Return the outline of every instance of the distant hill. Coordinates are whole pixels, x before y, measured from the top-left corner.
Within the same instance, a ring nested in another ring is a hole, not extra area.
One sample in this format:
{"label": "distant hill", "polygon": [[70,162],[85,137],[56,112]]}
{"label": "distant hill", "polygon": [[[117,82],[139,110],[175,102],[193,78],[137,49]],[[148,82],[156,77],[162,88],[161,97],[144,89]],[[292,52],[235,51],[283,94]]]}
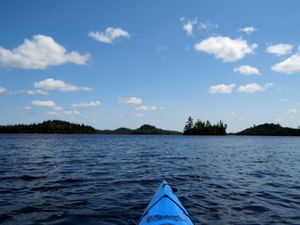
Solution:
{"label": "distant hill", "polygon": [[69,134],[95,134],[99,132],[99,131],[92,127],[81,124],[77,124],[64,121],[56,120],[49,120],[41,123],[35,124],[26,125],[22,124],[14,125],[0,126],[0,133],[50,133]]}
{"label": "distant hill", "polygon": [[45,133],[49,134],[53,133],[60,134],[181,134],[180,132],[174,131],[165,130],[157,128],[151,125],[144,125],[139,128],[135,129],[131,129],[122,127],[114,130],[98,130],[90,126],[82,124],[77,124],[64,121],[56,120],[49,120],[41,123],[25,125],[23,124],[12,125],[0,126],[0,133]]}
{"label": "distant hill", "polygon": [[181,132],[165,130],[157,128],[155,126],[144,124],[146,125],[142,125],[140,128],[133,130],[132,129],[132,134],[181,134]]}
{"label": "distant hill", "polygon": [[102,134],[145,134],[143,135],[159,134],[167,135],[174,134],[181,134],[181,132],[176,131],[172,131],[160,129],[155,127],[155,126],[145,124],[140,127],[136,129],[134,129],[124,128],[124,127],[113,130],[100,130],[99,132]]}
{"label": "distant hill", "polygon": [[281,125],[277,124],[270,123],[266,123],[261,125],[250,127],[252,128],[248,128],[240,132],[236,133],[236,135],[253,135],[272,136],[300,136],[300,129],[298,129],[283,127]]}

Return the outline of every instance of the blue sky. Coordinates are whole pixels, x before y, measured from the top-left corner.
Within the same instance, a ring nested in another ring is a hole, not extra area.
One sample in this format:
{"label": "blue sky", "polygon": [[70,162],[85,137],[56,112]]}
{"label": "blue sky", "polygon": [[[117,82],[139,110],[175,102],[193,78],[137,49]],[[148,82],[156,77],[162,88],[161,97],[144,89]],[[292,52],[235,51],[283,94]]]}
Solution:
{"label": "blue sky", "polygon": [[100,129],[115,128],[122,126],[135,128],[147,122],[162,128],[181,130],[188,116],[214,122],[222,119],[229,125],[228,131],[237,131],[253,125],[265,122],[276,122],[285,126],[298,127],[300,107],[300,56],[299,1],[158,1],[30,1],[8,1],[1,1],[0,14],[0,124],[9,124],[38,122],[49,119],[60,119],[88,124]]}

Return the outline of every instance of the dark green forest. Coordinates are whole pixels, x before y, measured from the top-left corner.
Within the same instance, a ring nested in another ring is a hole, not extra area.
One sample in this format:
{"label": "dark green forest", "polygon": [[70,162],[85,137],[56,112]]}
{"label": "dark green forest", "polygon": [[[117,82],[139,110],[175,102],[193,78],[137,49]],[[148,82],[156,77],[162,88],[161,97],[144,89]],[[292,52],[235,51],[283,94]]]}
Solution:
{"label": "dark green forest", "polygon": [[253,127],[249,128],[246,129],[240,132],[236,133],[236,135],[250,135],[269,136],[300,136],[300,129],[297,129],[284,127],[280,126],[282,125],[270,123],[266,123],[256,126],[254,125]]}
{"label": "dark green forest", "polygon": [[221,121],[215,124],[213,124],[209,121],[204,122],[200,120],[197,120],[195,123],[194,120],[193,121],[192,117],[189,117],[184,128],[183,134],[186,135],[226,135],[227,124],[226,124]]}
{"label": "dark green forest", "polygon": [[41,123],[26,125],[22,124],[12,125],[0,126],[0,133],[48,133],[67,134],[94,134],[99,133],[99,131],[92,127],[81,124],[76,124],[68,122],[57,120],[49,120]]}
{"label": "dark green forest", "polygon": [[0,126],[0,133],[44,133],[49,134],[53,133],[60,134],[181,134],[180,132],[174,131],[165,130],[157,128],[151,125],[143,125],[136,129],[131,129],[122,127],[114,130],[98,130],[90,126],[82,124],[77,124],[64,121],[56,120],[49,120],[41,123],[27,125],[23,124],[12,125]]}

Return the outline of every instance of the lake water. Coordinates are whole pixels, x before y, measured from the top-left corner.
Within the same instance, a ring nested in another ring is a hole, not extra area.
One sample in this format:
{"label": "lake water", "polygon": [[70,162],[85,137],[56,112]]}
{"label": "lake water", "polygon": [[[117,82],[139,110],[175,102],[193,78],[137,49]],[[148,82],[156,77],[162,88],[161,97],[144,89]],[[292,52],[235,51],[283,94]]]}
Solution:
{"label": "lake water", "polygon": [[110,135],[0,135],[0,224],[47,224],[51,225],[64,224],[106,225],[117,224],[123,225],[135,224],[153,195],[162,179],[166,179],[172,186],[178,189],[177,195],[192,217],[196,224],[300,224],[300,137],[240,137],[236,136],[216,137],[156,136]]}

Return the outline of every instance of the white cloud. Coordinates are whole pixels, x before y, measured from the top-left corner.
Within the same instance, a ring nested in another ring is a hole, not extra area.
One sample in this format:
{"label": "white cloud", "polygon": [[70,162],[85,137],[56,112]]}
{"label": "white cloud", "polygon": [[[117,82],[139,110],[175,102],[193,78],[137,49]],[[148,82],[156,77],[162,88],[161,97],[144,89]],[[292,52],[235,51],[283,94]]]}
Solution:
{"label": "white cloud", "polygon": [[300,72],[300,53],[297,53],[293,55],[286,59],[281,62],[277,63],[278,64],[273,65],[271,69],[274,71],[287,74],[291,74],[295,73]]}
{"label": "white cloud", "polygon": [[120,98],[119,99],[119,103],[123,104],[134,105],[139,105],[143,103],[142,99],[138,97],[122,97]]}
{"label": "white cloud", "polygon": [[25,92],[29,95],[38,95],[36,94],[44,95],[48,95],[48,92],[43,90],[38,89],[36,90],[28,90]]}
{"label": "white cloud", "polygon": [[55,116],[65,116],[63,115],[76,116],[81,115],[81,113],[79,111],[75,110],[64,110],[60,111],[51,111],[47,113],[47,114]]}
{"label": "white cloud", "polygon": [[191,20],[185,20],[185,18],[182,18],[179,20],[184,21],[183,24],[182,29],[188,34],[186,35],[193,36],[193,33],[194,27],[197,23],[197,19],[196,17]]}
{"label": "white cloud", "polygon": [[32,105],[34,106],[45,107],[53,108],[57,106],[55,102],[51,100],[42,101],[40,100],[34,100],[36,101],[32,101]]}
{"label": "white cloud", "polygon": [[242,32],[243,32],[247,34],[251,34],[256,31],[257,31],[257,29],[251,26],[246,26],[248,27],[240,28],[239,31]]}
{"label": "white cloud", "polygon": [[239,86],[238,91],[241,92],[246,93],[250,93],[261,92],[266,90],[274,85],[273,83],[268,83],[264,85],[262,85],[255,83],[252,83],[248,84]]}
{"label": "white cloud", "polygon": [[219,84],[217,85],[211,86],[208,91],[210,92],[208,93],[215,94],[220,94],[220,93],[224,94],[228,94],[232,93],[233,90],[236,85],[234,84],[227,84],[229,85],[223,84]]}
{"label": "white cloud", "polygon": [[136,112],[137,111],[144,112],[157,110],[157,106],[143,105],[135,107]]}
{"label": "white cloud", "polygon": [[39,34],[34,36],[32,40],[25,39],[23,43],[19,46],[11,50],[6,48],[0,47],[0,67],[4,67],[26,69],[45,69],[50,66],[61,65],[67,63],[74,63],[80,65],[86,64],[89,59],[89,54],[81,54],[76,51],[67,52],[67,51],[63,46],[59,44],[51,37]]}
{"label": "white cloud", "polygon": [[83,102],[72,104],[72,107],[83,108],[92,107],[96,107],[101,105],[101,102],[99,101],[88,101],[90,102],[86,101],[83,101]]}
{"label": "white cloud", "polygon": [[214,55],[216,57],[215,58],[223,60],[223,62],[230,62],[237,61],[243,58],[248,54],[254,53],[255,48],[257,48],[257,44],[255,43],[249,46],[247,41],[240,38],[241,39],[232,39],[228,37],[218,36],[216,37],[210,37],[194,45],[195,50],[203,52]]}
{"label": "white cloud", "polygon": [[91,91],[93,90],[89,87],[82,87],[67,83],[61,80],[57,80],[50,78],[48,78],[48,79],[37,82],[34,82],[34,87],[47,90],[57,90],[63,92],[68,92],[85,91]]}
{"label": "white cloud", "polygon": [[277,56],[280,56],[285,55],[291,53],[292,49],[293,49],[293,45],[289,44],[281,43],[280,44],[272,45],[268,46],[266,50],[269,53],[273,54]]}
{"label": "white cloud", "polygon": [[290,100],[286,98],[282,98],[282,99],[277,100],[280,102],[288,102]]}
{"label": "white cloud", "polygon": [[31,110],[33,108],[30,106],[24,106],[23,109],[26,110]]}
{"label": "white cloud", "polygon": [[123,38],[129,38],[130,36],[130,35],[127,31],[122,29],[123,28],[119,28],[107,27],[104,32],[90,32],[89,31],[88,36],[96,40],[106,44],[113,44],[116,39]]}
{"label": "white cloud", "polygon": [[141,117],[145,114],[139,112],[135,112],[132,114],[136,117]]}
{"label": "white cloud", "polygon": [[298,111],[294,108],[290,108],[287,112],[289,114],[296,114],[297,112]]}
{"label": "white cloud", "polygon": [[0,87],[0,94],[1,94],[7,91],[8,90],[2,87]]}
{"label": "white cloud", "polygon": [[235,72],[245,75],[259,75],[261,74],[259,70],[259,69],[256,68],[248,65],[243,65],[239,67],[235,67],[234,69],[234,73]]}
{"label": "white cloud", "polygon": [[215,24],[209,21],[204,21],[206,22],[200,22],[198,28],[200,30],[205,31],[209,31],[219,27],[219,25],[217,24]]}

